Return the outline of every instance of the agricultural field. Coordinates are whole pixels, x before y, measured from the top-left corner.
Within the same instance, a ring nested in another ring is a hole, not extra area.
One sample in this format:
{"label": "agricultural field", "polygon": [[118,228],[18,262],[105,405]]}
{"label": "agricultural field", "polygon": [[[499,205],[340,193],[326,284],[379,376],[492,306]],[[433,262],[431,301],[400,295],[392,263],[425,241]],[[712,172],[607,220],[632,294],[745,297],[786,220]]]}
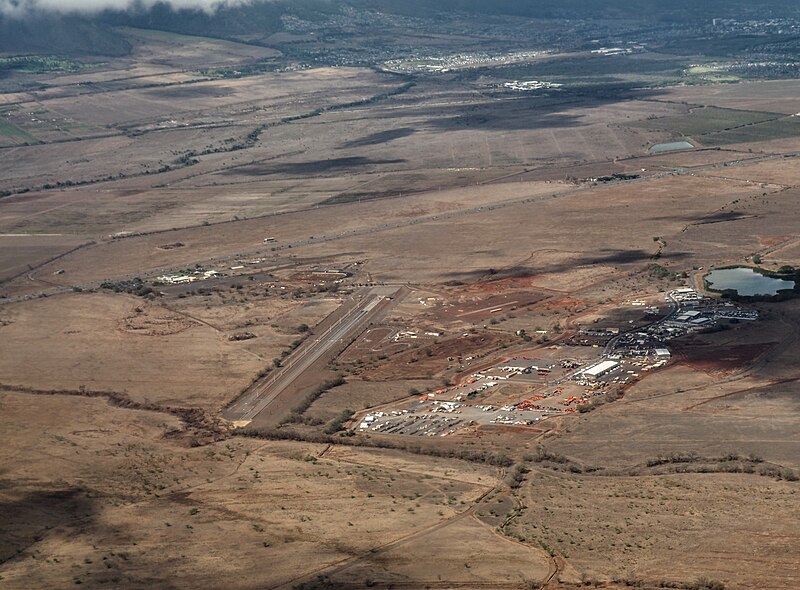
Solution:
{"label": "agricultural field", "polygon": [[666,100],[672,100],[692,104],[714,106],[726,109],[779,113],[786,115],[792,115],[798,113],[796,101],[792,98],[800,87],[800,83],[796,80],[768,80],[733,84],[682,86],[661,89],[662,95]]}
{"label": "agricultural field", "polygon": [[800,120],[794,117],[787,117],[752,124],[716,133],[710,133],[700,136],[701,141],[708,146],[740,144],[756,144],[784,138],[797,138],[800,134]]}
{"label": "agricultural field", "polygon": [[14,125],[7,120],[0,120],[0,146],[30,145],[39,143],[39,140],[26,131]]}
{"label": "agricultural field", "polygon": [[686,115],[649,120],[636,125],[653,130],[663,130],[678,136],[689,137],[702,142],[706,145],[724,145],[723,139],[731,135],[735,138],[730,143],[740,143],[735,139],[737,134],[748,133],[751,128],[760,129],[766,125],[783,118],[780,114],[763,112],[745,111],[712,107],[704,107],[697,109],[692,109]]}
{"label": "agricultural field", "polygon": [[[563,84],[568,87],[589,88],[606,84],[623,86],[634,83],[645,83],[654,87],[680,82],[685,78],[684,69],[687,65],[685,58],[647,53],[640,53],[632,55],[609,56],[586,53],[546,56],[541,57],[530,63],[508,65],[490,70],[489,74],[502,74],[506,80],[542,80]],[[462,74],[466,77],[474,77],[478,74],[485,74],[484,70]]]}

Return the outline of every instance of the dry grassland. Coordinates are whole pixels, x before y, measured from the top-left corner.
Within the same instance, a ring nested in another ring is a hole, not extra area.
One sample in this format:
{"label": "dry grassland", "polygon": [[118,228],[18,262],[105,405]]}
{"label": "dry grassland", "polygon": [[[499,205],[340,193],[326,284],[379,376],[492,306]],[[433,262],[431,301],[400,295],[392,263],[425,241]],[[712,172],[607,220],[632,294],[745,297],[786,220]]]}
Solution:
{"label": "dry grassland", "polygon": [[64,296],[39,300],[25,305],[8,305],[3,307],[2,350],[0,357],[0,383],[50,390],[102,390],[126,393],[133,399],[177,406],[193,406],[215,410],[231,399],[233,393],[247,385],[254,374],[268,364],[271,357],[264,358],[243,349],[209,326],[134,297],[94,294]]}
{"label": "dry grassland", "polygon": [[727,108],[773,112],[791,115],[798,113],[798,103],[797,99],[800,83],[796,80],[777,80],[775,81],[745,82],[736,84],[722,84],[707,86],[686,86],[664,89],[661,97],[667,100],[684,102],[692,104],[711,105],[723,108]]}
{"label": "dry grassland", "polygon": [[796,484],[771,482],[755,475],[710,475],[616,478],[567,476],[534,471],[530,476],[534,483],[521,489],[520,498],[527,508],[507,528],[514,535],[536,540],[544,546],[566,557],[571,566],[588,581],[629,580],[633,583],[657,588],[661,581],[687,583],[703,577],[742,587],[773,589],[794,587],[798,582],[796,548],[799,538],[793,523],[798,517]]}
{"label": "dry grassland", "polygon": [[634,166],[639,166],[648,168],[655,167],[670,169],[677,167],[685,167],[690,168],[730,162],[735,162],[746,159],[756,157],[746,151],[736,151],[729,149],[699,149],[688,151],[681,151],[655,155],[627,160],[625,163]]}
{"label": "dry grassland", "polygon": [[[407,199],[359,203],[243,221],[238,223],[188,229],[107,242],[88,248],[77,258],[67,256],[58,261],[58,267],[65,269],[64,275],[52,276],[52,271],[44,270],[48,281],[72,285],[77,276],[82,281],[100,280],[136,274],[147,268],[181,268],[200,260],[210,260],[223,254],[241,252],[271,256],[271,246],[263,243],[264,236],[276,237],[279,246],[305,240],[312,236],[319,237],[355,230],[382,231],[385,224],[391,221],[406,223],[417,218],[466,209],[477,209],[486,188],[438,193],[414,196]],[[500,200],[521,199],[530,196],[546,195],[560,188],[547,183],[534,183],[523,187],[509,186],[492,190],[487,205]],[[297,252],[300,244],[294,244],[291,250],[280,251],[280,256],[301,256]],[[158,246],[181,241],[187,247],[165,250]],[[328,242],[324,242],[324,256],[329,258],[332,253]],[[344,250],[337,245],[335,252],[338,258]]]}
{"label": "dry grassland", "polygon": [[[652,181],[605,187],[541,202],[533,202],[462,217],[453,232],[450,221],[436,221],[382,232],[379,244],[371,237],[345,238],[336,244],[342,251],[359,253],[370,260],[363,267],[374,276],[390,283],[412,277],[422,283],[444,279],[473,280],[485,275],[489,268],[523,270],[536,275],[562,274],[592,268],[586,277],[587,285],[605,266],[609,272],[620,267],[642,266],[654,253],[653,236],[674,236],[694,220],[713,214],[736,199],[752,199],[764,191],[745,182],[691,177],[669,177]],[[668,247],[663,256],[664,260],[679,263],[688,257],[686,252]],[[329,251],[328,245],[310,245],[302,251],[313,256]],[[723,248],[728,252],[737,249],[737,244],[728,242]],[[554,287],[553,282],[544,282],[541,286]],[[634,226],[629,222],[633,215],[637,220]]]}
{"label": "dry grassland", "polygon": [[438,381],[430,380],[407,379],[391,381],[383,380],[375,382],[371,377],[369,381],[350,380],[345,384],[328,391],[315,401],[306,413],[310,417],[328,422],[340,414],[343,408],[348,408],[355,411],[388,403],[399,399],[408,398],[410,390],[425,391],[439,385]]}
{"label": "dry grassland", "polygon": [[25,272],[48,261],[53,258],[82,244],[88,243],[79,237],[67,235],[16,235],[0,234],[0,279],[5,280]]}
{"label": "dry grassland", "polygon": [[795,186],[800,185],[800,168],[793,159],[787,161],[778,159],[741,166],[728,170],[705,172],[700,173],[704,175],[723,175],[729,178],[735,178],[757,183],[766,183],[774,185]]}
{"label": "dry grassland", "polygon": [[[336,449],[321,456],[324,446],[290,443],[268,443],[238,439],[197,449],[184,449],[160,438],[166,429],[177,427],[175,421],[160,414],[109,408],[102,400],[3,392],[0,397],[6,422],[3,437],[11,437],[23,446],[3,450],[4,479],[17,481],[13,488],[4,487],[0,495],[12,519],[2,522],[3,582],[9,588],[82,583],[94,588],[105,585],[144,588],[161,584],[168,572],[173,587],[195,587],[199,584],[240,588],[271,586],[312,575],[327,564],[360,568],[364,554],[368,565],[373,558],[370,549],[387,545],[424,547],[420,540],[450,520],[458,523],[449,539],[456,540],[469,530],[476,556],[486,549],[497,556],[484,565],[474,560],[474,571],[462,574],[467,579],[495,579],[503,555],[516,549],[513,543],[497,538],[493,531],[462,519],[471,502],[497,483],[491,470],[437,459],[410,459],[397,453]],[[547,570],[542,552],[519,547],[516,555],[537,577]],[[410,576],[405,567],[391,558],[385,568],[400,579]],[[58,425],[51,421],[53,412],[61,416]]]}

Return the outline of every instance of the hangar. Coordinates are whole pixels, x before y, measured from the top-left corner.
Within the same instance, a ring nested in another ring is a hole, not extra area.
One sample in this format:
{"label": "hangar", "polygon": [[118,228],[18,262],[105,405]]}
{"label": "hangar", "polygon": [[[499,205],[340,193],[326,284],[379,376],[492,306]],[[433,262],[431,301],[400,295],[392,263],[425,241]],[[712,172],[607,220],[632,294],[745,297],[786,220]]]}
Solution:
{"label": "hangar", "polygon": [[579,374],[587,378],[592,380],[604,375],[615,368],[620,365],[617,361],[607,360],[590,367],[580,372]]}

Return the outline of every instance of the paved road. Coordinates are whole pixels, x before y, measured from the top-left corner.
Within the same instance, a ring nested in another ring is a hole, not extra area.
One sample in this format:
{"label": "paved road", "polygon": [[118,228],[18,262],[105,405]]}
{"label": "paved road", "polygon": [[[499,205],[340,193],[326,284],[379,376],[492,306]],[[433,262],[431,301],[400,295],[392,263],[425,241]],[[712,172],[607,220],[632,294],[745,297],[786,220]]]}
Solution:
{"label": "paved road", "polygon": [[283,392],[317,361],[336,346],[344,343],[367,325],[380,303],[386,301],[387,297],[392,297],[402,288],[398,286],[381,286],[359,291],[354,297],[335,313],[340,315],[318,335],[314,335],[289,356],[284,367],[254,385],[224,412],[226,418],[233,421],[251,421],[266,408]]}

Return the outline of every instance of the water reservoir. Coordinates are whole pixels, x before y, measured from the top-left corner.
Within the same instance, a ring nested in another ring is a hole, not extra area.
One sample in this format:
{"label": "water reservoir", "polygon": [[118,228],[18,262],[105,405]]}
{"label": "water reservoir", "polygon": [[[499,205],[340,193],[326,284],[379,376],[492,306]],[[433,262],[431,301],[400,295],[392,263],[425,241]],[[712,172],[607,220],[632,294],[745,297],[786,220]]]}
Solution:
{"label": "water reservoir", "polygon": [[705,277],[710,288],[716,291],[735,290],[739,296],[775,295],[782,290],[790,290],[794,288],[795,280],[788,280],[764,275],[747,266],[734,268],[714,270]]}
{"label": "water reservoir", "polygon": [[694,145],[687,141],[680,141],[678,142],[663,143],[654,145],[650,148],[650,152],[655,153],[663,153],[667,152],[694,149]]}

